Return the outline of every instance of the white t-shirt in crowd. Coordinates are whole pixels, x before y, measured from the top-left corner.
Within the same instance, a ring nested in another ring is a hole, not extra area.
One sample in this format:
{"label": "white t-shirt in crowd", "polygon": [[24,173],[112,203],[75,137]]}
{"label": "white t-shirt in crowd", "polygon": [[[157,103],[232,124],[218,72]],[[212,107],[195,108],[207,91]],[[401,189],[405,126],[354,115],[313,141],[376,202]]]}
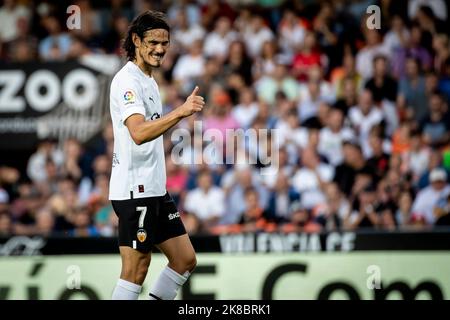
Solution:
{"label": "white t-shirt in crowd", "polygon": [[0,42],[8,42],[14,40],[18,37],[19,33],[18,21],[22,18],[26,19],[28,23],[30,15],[30,9],[22,5],[18,5],[13,8],[15,9],[10,10],[5,7],[0,7]]}
{"label": "white t-shirt in crowd", "polygon": [[237,120],[241,127],[246,128],[250,127],[253,121],[256,117],[257,116],[259,111],[258,105],[256,102],[252,103],[248,106],[246,106],[242,104],[237,105],[232,109],[232,113],[235,119]]}
{"label": "white t-shirt in crowd", "polygon": [[146,122],[162,117],[162,106],[158,86],[153,77],[146,75],[134,62],[128,62],[114,77],[111,84],[110,99],[110,110],[114,134],[114,148],[109,196],[109,200],[125,200],[131,198],[131,190],[134,198],[162,196],[166,193],[166,174],[163,143],[163,137],[161,136],[149,142],[138,145],[134,142],[124,121],[133,114],[144,114]]}
{"label": "white t-shirt in crowd", "polygon": [[194,55],[186,54],[182,55],[176,63],[173,70],[173,76],[175,80],[180,81],[188,81],[192,78],[201,76],[204,72],[204,68],[205,60],[202,55],[192,56]]}
{"label": "white t-shirt in crowd", "polygon": [[384,46],[381,43],[372,47],[365,47],[360,50],[356,55],[356,69],[358,73],[362,76],[365,81],[373,77],[373,62],[374,58],[378,55],[383,55],[389,57],[389,50]]}
{"label": "white t-shirt in crowd", "polygon": [[322,155],[324,155],[333,166],[339,165],[343,160],[343,152],[342,150],[343,142],[347,140],[354,140],[354,133],[352,129],[344,127],[338,132],[333,132],[329,127],[325,127],[321,129],[319,136],[318,152]]}
{"label": "white t-shirt in crowd", "polygon": [[435,223],[436,219],[434,212],[434,207],[438,204],[439,200],[446,199],[450,193],[450,185],[446,185],[441,191],[436,190],[430,185],[420,191],[417,195],[412,207],[412,215],[417,218],[423,218],[427,224],[431,225]]}
{"label": "white t-shirt in crowd", "polygon": [[367,145],[368,140],[370,131],[372,127],[379,124],[383,119],[383,112],[376,107],[377,106],[372,106],[368,114],[363,114],[361,110],[358,106],[353,106],[355,107],[350,108],[348,116],[353,127],[356,128],[359,139],[362,146]]}
{"label": "white t-shirt in crowd", "polygon": [[305,167],[300,168],[294,175],[291,181],[293,186],[301,195],[301,201],[304,206],[311,209],[317,205],[321,204],[326,203],[326,198],[320,186],[320,183],[317,177],[318,175],[323,182],[331,182],[334,176],[334,167],[330,165],[324,163],[320,163],[315,170],[315,173],[312,169]]}
{"label": "white t-shirt in crowd", "polygon": [[196,24],[190,27],[186,30],[182,30],[180,29],[175,31],[174,34],[174,39],[178,42],[187,50],[192,43],[203,38],[205,34],[205,30],[200,26]]}
{"label": "white t-shirt in crowd", "polygon": [[246,46],[248,52],[251,57],[256,57],[260,55],[263,44],[267,41],[271,41],[274,37],[273,32],[267,27],[262,27],[259,31],[255,32],[252,28],[248,28],[244,33],[244,37]]}
{"label": "white t-shirt in crowd", "polygon": [[222,217],[225,212],[225,195],[222,189],[215,186],[212,186],[206,194],[203,189],[197,188],[187,193],[185,204],[185,209],[189,212],[193,213],[201,220],[205,220],[214,217]]}
{"label": "white t-shirt in crowd", "polygon": [[237,33],[229,31],[226,35],[222,37],[218,32],[211,32],[206,36],[204,45],[203,50],[205,56],[210,57],[217,56],[223,58],[227,56],[230,45],[237,37]]}
{"label": "white t-shirt in crowd", "polygon": [[412,21],[415,17],[420,6],[427,6],[431,8],[433,12],[438,18],[442,20],[446,20],[447,18],[447,9],[446,4],[444,0],[409,0],[408,3],[408,16]]}

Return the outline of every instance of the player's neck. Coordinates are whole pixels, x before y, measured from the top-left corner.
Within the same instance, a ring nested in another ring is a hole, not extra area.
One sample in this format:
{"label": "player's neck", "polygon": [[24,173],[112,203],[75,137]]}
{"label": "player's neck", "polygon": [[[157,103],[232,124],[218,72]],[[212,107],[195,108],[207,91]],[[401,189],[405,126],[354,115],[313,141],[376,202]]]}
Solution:
{"label": "player's neck", "polygon": [[142,58],[136,57],[132,62],[138,66],[144,74],[149,75],[147,76],[152,77],[152,67],[144,62]]}

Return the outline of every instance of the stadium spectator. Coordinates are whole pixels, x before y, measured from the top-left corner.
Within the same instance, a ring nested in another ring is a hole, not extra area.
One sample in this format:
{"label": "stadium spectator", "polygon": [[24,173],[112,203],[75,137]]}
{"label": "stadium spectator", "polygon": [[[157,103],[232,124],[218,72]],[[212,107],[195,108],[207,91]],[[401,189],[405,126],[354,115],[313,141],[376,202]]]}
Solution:
{"label": "stadium spectator", "polygon": [[259,110],[258,105],[255,99],[255,94],[251,88],[246,87],[241,89],[240,93],[239,104],[233,107],[232,112],[233,116],[242,128],[248,128],[251,124],[257,115]]}
{"label": "stadium spectator", "polygon": [[8,237],[14,234],[13,230],[11,217],[7,211],[3,210],[1,211],[0,212],[0,237]]}
{"label": "stadium spectator", "polygon": [[[350,108],[358,104],[358,85],[361,81],[355,79],[355,77],[349,76],[342,79],[342,96],[334,103],[333,107],[340,109],[343,113],[345,117],[346,117]],[[359,75],[355,76],[359,79]]]}
{"label": "stadium spectator", "polygon": [[96,237],[100,235],[92,220],[91,214],[88,208],[83,206],[75,208],[72,219],[73,223],[73,229],[69,230],[68,235],[74,237]]}
{"label": "stadium spectator", "polygon": [[235,73],[239,74],[244,80],[246,85],[252,85],[252,61],[248,55],[244,42],[236,40],[231,43],[228,53],[228,56],[223,65],[223,75],[226,76]]}
{"label": "stadium spectator", "polygon": [[450,226],[450,194],[449,194],[446,199],[442,200],[442,204],[441,205],[436,207],[434,212],[436,220],[435,222],[435,226]]}
{"label": "stadium spectator", "polygon": [[211,129],[217,130],[218,135],[215,140],[215,142],[219,148],[221,148],[225,155],[225,149],[227,141],[229,141],[229,132],[233,129],[239,128],[239,124],[231,112],[232,105],[230,97],[226,91],[219,87],[216,88],[212,89],[212,98],[211,105],[212,103],[211,115],[205,116],[204,123],[204,128],[205,132]]}
{"label": "stadium spectator", "polygon": [[214,57],[220,60],[220,61],[224,61],[227,56],[230,45],[237,37],[237,35],[235,31],[231,29],[231,22],[228,17],[223,16],[218,19],[215,23],[215,29],[206,36],[203,48],[204,55],[207,57]]}
{"label": "stadium spectator", "polygon": [[407,107],[411,109],[413,113],[416,120],[421,120],[425,116],[428,104],[428,100],[426,90],[425,78],[420,74],[420,61],[416,58],[412,57],[408,57],[406,61],[406,72],[405,76],[400,79],[399,86],[399,95],[405,99]]}
{"label": "stadium spectator", "polygon": [[419,24],[422,29],[423,30],[431,35],[445,31],[445,24],[439,19],[430,6],[426,5],[421,5],[418,9],[414,18]]}
{"label": "stadium spectator", "polygon": [[173,77],[183,89],[187,86],[191,86],[194,79],[201,76],[204,70],[205,60],[202,53],[202,40],[197,40],[192,42],[187,53],[180,56],[175,65],[173,71]]}
{"label": "stadium spectator", "polygon": [[358,202],[354,201],[352,205],[353,209],[344,219],[344,225],[345,229],[353,230],[357,228],[375,228],[379,223],[380,218],[375,209],[376,197],[376,191],[375,187],[371,183],[361,190],[357,198]]}
{"label": "stadium spectator", "polygon": [[371,91],[374,102],[377,104],[381,103],[385,99],[392,101],[392,102],[396,100],[397,92],[397,81],[388,75],[388,67],[389,63],[386,56],[375,56],[373,60],[373,77],[368,80],[365,85],[365,88]]}
{"label": "stadium spectator", "polygon": [[44,61],[62,61],[66,59],[70,49],[72,42],[70,35],[67,33],[62,31],[62,28],[58,19],[56,16],[50,16],[42,17],[42,23],[48,34],[48,36],[41,41],[39,45],[39,54],[40,58]]}
{"label": "stadium spectator", "polygon": [[17,0],[5,0],[2,7],[0,9],[0,44],[10,42],[14,40],[19,36],[20,32],[20,28],[21,20],[25,20],[26,23],[30,20],[31,16],[30,8],[22,4],[19,4]]}
{"label": "stadium spectator", "polygon": [[274,35],[270,28],[266,25],[264,20],[261,16],[257,15],[253,15],[251,19],[251,24],[246,27],[243,33],[243,37],[249,54],[253,59],[260,55],[263,45],[266,41],[270,41],[274,39]]}
{"label": "stadium spectator", "polygon": [[433,35],[433,43],[432,45],[435,53],[434,62],[434,69],[442,76],[445,72],[445,67],[446,60],[450,58],[450,50],[449,35],[441,33]]}
{"label": "stadium spectator", "polygon": [[42,182],[46,180],[47,178],[45,167],[48,160],[49,159],[59,167],[63,165],[64,157],[62,151],[57,148],[54,140],[48,139],[44,139],[38,143],[36,152],[31,155],[28,161],[27,168],[27,174],[30,179],[36,183]]}
{"label": "stadium spectator", "polygon": [[300,201],[300,193],[295,190],[289,183],[289,176],[284,173],[285,172],[280,172],[277,176],[275,185],[271,191],[268,206],[268,210],[277,220],[281,221],[285,220],[285,221],[289,220],[290,209],[294,201]]}
{"label": "stadium spectator", "polygon": [[382,111],[375,106],[373,101],[372,93],[366,89],[360,94],[357,105],[352,107],[349,111],[348,117],[356,134],[359,139],[360,144],[363,148],[365,154],[367,154],[367,146],[364,142],[368,141],[369,133],[372,127],[379,124],[383,121],[383,115]]}
{"label": "stadium spectator", "polygon": [[337,108],[332,108],[329,112],[327,121],[325,126],[320,130],[319,139],[318,151],[321,155],[325,156],[329,163],[335,166],[339,165],[343,159],[343,154],[342,150],[343,142],[354,139],[354,133],[352,129],[344,126],[344,115],[342,110]]}
{"label": "stadium spectator", "polygon": [[407,45],[401,48],[395,52],[391,60],[396,62],[392,66],[393,70],[393,74],[395,78],[399,79],[405,75],[406,61],[407,57],[412,57],[419,60],[423,70],[427,72],[431,68],[433,63],[431,54],[429,50],[423,46],[423,32],[419,25],[413,24],[410,29],[411,35],[407,44]]}
{"label": "stadium spectator", "polygon": [[246,189],[244,193],[245,205],[245,210],[241,214],[238,220],[238,223],[241,227],[241,232],[252,232],[265,231],[270,232],[276,230],[276,224],[274,221],[274,217],[271,216],[269,211],[265,210],[265,208],[260,205],[259,197],[259,193],[253,188],[251,187]]}
{"label": "stadium spectator", "polygon": [[306,27],[304,22],[290,9],[286,9],[280,22],[278,28],[278,33],[280,36],[278,41],[280,46],[287,56],[293,56],[296,51],[302,46],[306,32]]}
{"label": "stadium spectator", "polygon": [[285,223],[280,226],[281,231],[286,232],[296,232],[315,233],[320,232],[322,228],[320,224],[314,221],[312,215],[311,210],[309,210],[304,206],[302,205],[301,201],[296,201],[292,203],[290,209],[289,222]]}
{"label": "stadium spectator", "polygon": [[395,53],[403,48],[407,47],[410,36],[410,33],[408,29],[405,25],[405,23],[401,15],[396,14],[391,17],[390,26],[389,30],[384,37],[383,42],[383,46],[386,47],[389,57],[394,57]]}
{"label": "stadium spectator", "polygon": [[185,13],[189,26],[198,25],[201,23],[201,7],[195,3],[193,3],[189,0],[181,0],[179,1],[173,1],[169,7],[167,11],[167,15],[171,22],[171,25],[176,25],[179,15],[181,11],[185,11]]}
{"label": "stadium spectator", "polygon": [[430,155],[430,151],[428,147],[424,145],[421,133],[418,131],[413,131],[409,137],[410,141],[410,147],[405,160],[408,170],[412,173],[414,182],[417,182],[427,169],[429,161]]}
{"label": "stadium spectator", "polygon": [[317,205],[325,202],[325,196],[322,190],[324,190],[327,183],[331,181],[334,176],[334,168],[326,163],[321,162],[319,157],[315,150],[310,147],[303,149],[301,156],[302,165],[300,169],[296,171],[292,179],[292,184],[296,191],[298,191],[302,196],[302,205],[309,209],[311,209]]}
{"label": "stadium spectator", "polygon": [[176,43],[181,44],[180,51],[183,52],[187,52],[190,46],[194,41],[201,40],[205,35],[205,30],[198,24],[190,24],[188,20],[188,16],[187,9],[181,10],[178,11],[177,17],[174,21],[175,23],[173,24],[174,28],[173,37]]}
{"label": "stadium spectator", "polygon": [[184,204],[184,208],[188,215],[194,215],[193,219],[195,220],[196,225],[191,227],[191,232],[197,232],[210,233],[210,229],[217,225],[225,212],[225,195],[222,189],[213,185],[212,177],[210,171],[203,171],[198,174],[197,183],[198,187],[195,189],[188,192]]}
{"label": "stadium spectator", "polygon": [[292,65],[292,75],[297,79],[302,82],[307,81],[309,73],[310,68],[317,66],[323,66],[322,58],[323,58],[322,54],[318,49],[316,36],[314,32],[308,31],[305,36],[304,42],[300,49],[293,58]]}
{"label": "stadium spectator", "polygon": [[222,179],[221,185],[225,192],[226,200],[226,208],[225,213],[220,223],[230,224],[238,222],[239,217],[245,209],[245,189],[252,187],[258,192],[259,207],[266,208],[269,200],[269,193],[266,187],[259,183],[260,178],[258,173],[253,170],[253,169],[243,165],[244,166],[237,166],[226,173]]}
{"label": "stadium spectator", "polygon": [[365,46],[357,53],[356,58],[356,68],[359,74],[363,77],[364,81],[366,81],[374,76],[373,69],[373,62],[375,57],[379,55],[387,55],[388,53],[386,48],[382,44],[380,38],[381,37],[379,31],[375,29],[368,29],[364,28]]}
{"label": "stadium spectator", "polygon": [[354,101],[346,101],[349,99],[353,100],[356,95],[357,90],[362,86],[362,78],[360,74],[356,71],[355,58],[351,53],[348,53],[343,56],[342,65],[335,67],[332,71],[330,75],[330,81],[336,91],[336,95],[337,99],[342,99],[342,103],[338,100],[336,103],[344,104],[347,108],[342,108],[346,115],[348,108],[357,103]]}
{"label": "stadium spectator", "polygon": [[410,19],[412,19],[417,15],[417,11],[418,11],[421,5],[425,5],[429,7],[436,16],[443,20],[447,19],[447,8],[446,4],[444,0],[409,0],[408,3],[408,15]]}
{"label": "stadium spectator", "polygon": [[445,145],[449,142],[450,136],[450,123],[449,119],[448,106],[441,92],[435,91],[429,98],[429,113],[424,117],[420,123],[420,130],[423,132],[425,143],[433,147],[441,147]]}
{"label": "stadium spectator", "polygon": [[259,99],[272,105],[275,102],[276,94],[280,91],[284,93],[290,100],[297,100],[299,93],[299,85],[297,81],[293,78],[289,76],[288,77],[287,66],[279,62],[275,66],[274,71],[272,75],[266,75],[259,79],[255,84],[257,95]]}
{"label": "stadium spectator", "polygon": [[307,84],[306,90],[302,90],[300,94],[301,95],[297,107],[299,115],[299,118],[302,124],[303,124],[308,120],[314,117],[318,114],[319,105],[323,102],[326,102],[325,98],[323,94],[320,81],[314,79],[310,79]]}
{"label": "stadium spectator", "polygon": [[215,23],[220,17],[224,16],[228,18],[229,20],[233,21],[236,17],[236,13],[232,6],[228,2],[221,0],[212,0],[203,4],[200,9],[201,11],[201,19],[203,27],[208,30],[212,30]]}
{"label": "stadium spectator", "polygon": [[438,202],[447,197],[450,193],[450,186],[447,182],[447,176],[446,171],[440,168],[436,168],[431,171],[429,179],[430,185],[419,192],[413,204],[412,210],[412,214],[413,218],[416,222],[420,222],[426,225],[433,225],[436,220],[434,213],[434,209]]}
{"label": "stadium spectator", "polygon": [[373,171],[379,180],[385,175],[388,170],[390,163],[390,155],[384,151],[383,144],[383,137],[376,131],[372,131],[369,137],[369,143],[371,151],[371,157],[367,160],[367,164],[371,169],[372,173]]}
{"label": "stadium spectator", "polygon": [[395,216],[396,222],[400,230],[401,229],[408,229],[412,227],[412,210],[411,212],[413,202],[413,198],[410,192],[404,191],[400,196],[398,203],[398,208],[395,214]]}
{"label": "stadium spectator", "polygon": [[55,218],[53,213],[48,207],[44,207],[39,210],[38,211],[36,215],[36,219],[35,230],[32,232],[39,235],[46,236],[52,236],[55,223]]}
{"label": "stadium spectator", "polygon": [[327,231],[334,231],[343,229],[343,221],[350,209],[350,203],[344,196],[335,183],[329,183],[325,188],[326,202],[316,208],[315,218],[318,223],[322,225],[323,229]]}
{"label": "stadium spectator", "polygon": [[105,51],[112,54],[119,55],[121,54],[121,43],[122,39],[126,36],[127,29],[129,22],[129,18],[123,14],[118,13],[117,15],[112,17],[112,27],[104,38],[103,43],[105,47]]}
{"label": "stadium spectator", "polygon": [[361,147],[358,144],[351,141],[345,141],[343,144],[343,151],[344,159],[342,163],[336,167],[334,176],[333,180],[339,187],[342,192],[348,196],[350,196],[355,182],[356,176],[361,173],[362,174],[366,174],[372,177],[373,173],[369,166],[367,166],[366,162],[363,156]]}

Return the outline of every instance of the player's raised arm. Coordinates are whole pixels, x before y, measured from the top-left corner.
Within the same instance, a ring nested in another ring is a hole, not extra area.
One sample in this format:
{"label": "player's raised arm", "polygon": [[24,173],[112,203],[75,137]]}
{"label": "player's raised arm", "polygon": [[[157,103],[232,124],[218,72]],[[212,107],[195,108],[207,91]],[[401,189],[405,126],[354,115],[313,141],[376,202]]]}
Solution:
{"label": "player's raised arm", "polygon": [[186,99],[185,103],[161,118],[154,120],[146,121],[142,114],[134,114],[130,116],[125,120],[125,124],[127,127],[134,142],[138,145],[154,140],[176,124],[182,119],[202,110],[205,103],[203,97],[198,95],[199,88],[196,86],[191,94]]}

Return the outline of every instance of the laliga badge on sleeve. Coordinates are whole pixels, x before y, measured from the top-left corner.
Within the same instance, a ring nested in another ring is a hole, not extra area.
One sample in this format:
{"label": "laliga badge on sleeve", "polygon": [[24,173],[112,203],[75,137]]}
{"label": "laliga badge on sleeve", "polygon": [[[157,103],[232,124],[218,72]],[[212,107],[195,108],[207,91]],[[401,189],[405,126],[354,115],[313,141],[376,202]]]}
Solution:
{"label": "laliga badge on sleeve", "polygon": [[145,230],[143,229],[139,229],[137,232],[137,238],[141,243],[145,241],[147,237],[147,234]]}
{"label": "laliga badge on sleeve", "polygon": [[131,89],[129,89],[125,91],[123,95],[124,103],[126,105],[130,104],[134,104],[136,101],[136,96],[135,92]]}

